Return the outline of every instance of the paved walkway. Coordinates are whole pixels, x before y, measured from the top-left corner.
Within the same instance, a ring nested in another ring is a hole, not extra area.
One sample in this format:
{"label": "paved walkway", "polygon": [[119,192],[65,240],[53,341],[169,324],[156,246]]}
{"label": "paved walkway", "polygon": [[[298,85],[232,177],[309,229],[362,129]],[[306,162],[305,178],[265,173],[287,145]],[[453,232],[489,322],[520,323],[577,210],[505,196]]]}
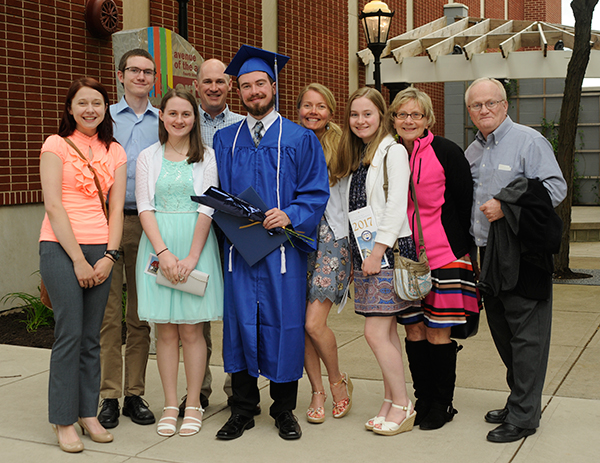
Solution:
{"label": "paved walkway", "polygon": [[[331,313],[330,323],[337,335],[341,366],[354,380],[354,407],[347,417],[336,421],[329,415],[323,425],[309,425],[303,415],[309,401],[310,386],[306,378],[301,379],[297,413],[304,432],[299,441],[282,441],[266,411],[270,403],[265,379],[261,380],[263,414],[258,417],[255,428],[247,431],[240,439],[227,442],[217,440],[214,435],[230,415],[222,389],[224,375],[218,354],[213,356],[213,391],[201,433],[191,438],[157,436],[154,426],[137,426],[125,416],[114,430],[115,440],[112,444],[96,444],[87,437],[82,438],[86,448],[83,454],[69,455],[59,449],[47,419],[47,393],[49,350],[0,345],[0,461],[7,463],[42,461],[48,463],[69,461],[146,463],[151,462],[305,462],[315,460],[327,462],[404,461],[459,463],[471,462],[484,463],[598,463],[600,455],[600,337],[597,333],[600,323],[600,286],[555,285],[553,333],[548,373],[544,390],[544,409],[540,428],[536,434],[514,444],[497,444],[486,442],[485,435],[494,426],[484,422],[483,416],[487,410],[504,406],[507,393],[503,367],[494,347],[484,320],[476,337],[466,341],[458,359],[457,386],[454,405],[460,411],[453,421],[438,431],[422,431],[416,428],[411,432],[392,437],[379,436],[364,430],[363,423],[377,412],[383,395],[380,371],[362,333],[363,320],[348,307],[341,314]],[[571,248],[572,268],[600,268],[600,245],[576,242]],[[150,359],[148,367],[146,398],[154,412],[160,416],[162,393],[155,359]],[[213,323],[214,352],[220,352],[220,323]],[[185,393],[184,374],[180,371],[180,396]]]}

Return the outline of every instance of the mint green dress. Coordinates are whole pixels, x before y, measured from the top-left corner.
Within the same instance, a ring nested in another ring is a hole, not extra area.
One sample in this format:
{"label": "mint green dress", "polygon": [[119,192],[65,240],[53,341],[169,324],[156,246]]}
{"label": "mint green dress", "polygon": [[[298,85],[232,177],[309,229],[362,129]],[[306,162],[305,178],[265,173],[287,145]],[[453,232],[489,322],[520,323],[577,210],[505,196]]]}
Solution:
{"label": "mint green dress", "polygon": [[[138,312],[140,320],[158,323],[193,324],[206,321],[221,320],[223,313],[223,278],[216,237],[211,228],[196,268],[210,275],[205,295],[201,297],[175,289],[168,288],[157,284],[155,276],[145,272],[150,254],[157,254],[144,232],[141,237],[136,264],[136,277],[138,296]],[[155,215],[162,238],[170,251],[180,259],[187,257],[191,247],[194,231],[198,217],[197,206],[189,197],[196,194],[193,187],[192,165],[185,161],[175,162],[163,159],[161,170],[155,187]]]}

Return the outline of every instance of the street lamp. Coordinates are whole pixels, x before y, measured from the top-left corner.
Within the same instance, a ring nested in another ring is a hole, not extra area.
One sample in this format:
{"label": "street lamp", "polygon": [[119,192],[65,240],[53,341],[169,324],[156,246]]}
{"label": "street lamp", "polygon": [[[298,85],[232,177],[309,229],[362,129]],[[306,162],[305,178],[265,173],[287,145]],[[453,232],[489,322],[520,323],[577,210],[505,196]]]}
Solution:
{"label": "street lamp", "polygon": [[387,43],[391,20],[394,14],[384,2],[377,0],[373,0],[366,4],[362,12],[359,17],[363,25],[368,46],[374,56],[374,74],[375,86],[378,91],[381,91],[380,57]]}

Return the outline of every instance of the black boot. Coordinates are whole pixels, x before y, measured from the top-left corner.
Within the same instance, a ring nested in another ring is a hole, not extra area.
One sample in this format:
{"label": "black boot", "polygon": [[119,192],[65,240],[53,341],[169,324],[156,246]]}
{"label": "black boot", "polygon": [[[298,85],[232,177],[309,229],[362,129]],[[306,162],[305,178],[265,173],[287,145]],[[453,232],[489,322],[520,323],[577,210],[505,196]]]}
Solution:
{"label": "black boot", "polygon": [[452,421],[454,415],[459,412],[452,407],[453,395],[455,386],[456,374],[457,344],[454,340],[448,344],[435,345],[430,344],[429,348],[430,356],[430,364],[432,369],[433,381],[433,397],[431,406],[429,412],[425,418],[420,424],[420,428],[424,430],[431,430],[438,429],[448,422]]}
{"label": "black boot", "polygon": [[417,341],[411,341],[405,340],[405,346],[414,387],[416,400],[415,407],[417,414],[415,420],[415,425],[419,425],[428,414],[432,403],[432,397],[433,393],[432,386],[431,368],[429,354],[429,348],[430,344],[427,340]]}

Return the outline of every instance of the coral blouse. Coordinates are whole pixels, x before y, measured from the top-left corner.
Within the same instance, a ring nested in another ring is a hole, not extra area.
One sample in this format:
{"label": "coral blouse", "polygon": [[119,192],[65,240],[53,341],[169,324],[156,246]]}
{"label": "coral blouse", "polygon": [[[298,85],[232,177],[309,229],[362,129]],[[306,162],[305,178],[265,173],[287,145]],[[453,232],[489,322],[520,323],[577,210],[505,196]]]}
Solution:
{"label": "coral blouse", "polygon": [[[106,244],[108,240],[108,226],[98,194],[93,174],[79,155],[60,135],[53,135],[47,138],[41,149],[41,153],[51,152],[59,156],[63,163],[62,194],[62,203],[67,213],[76,239],[79,244]],[[89,160],[90,147],[93,154],[92,165],[97,173],[105,198],[113,183],[116,169],[127,162],[126,153],[119,143],[113,142],[107,151],[105,144],[99,140],[97,135],[90,137],[76,130],[69,138]],[[43,221],[39,241],[58,241],[53,231],[47,213]]]}

